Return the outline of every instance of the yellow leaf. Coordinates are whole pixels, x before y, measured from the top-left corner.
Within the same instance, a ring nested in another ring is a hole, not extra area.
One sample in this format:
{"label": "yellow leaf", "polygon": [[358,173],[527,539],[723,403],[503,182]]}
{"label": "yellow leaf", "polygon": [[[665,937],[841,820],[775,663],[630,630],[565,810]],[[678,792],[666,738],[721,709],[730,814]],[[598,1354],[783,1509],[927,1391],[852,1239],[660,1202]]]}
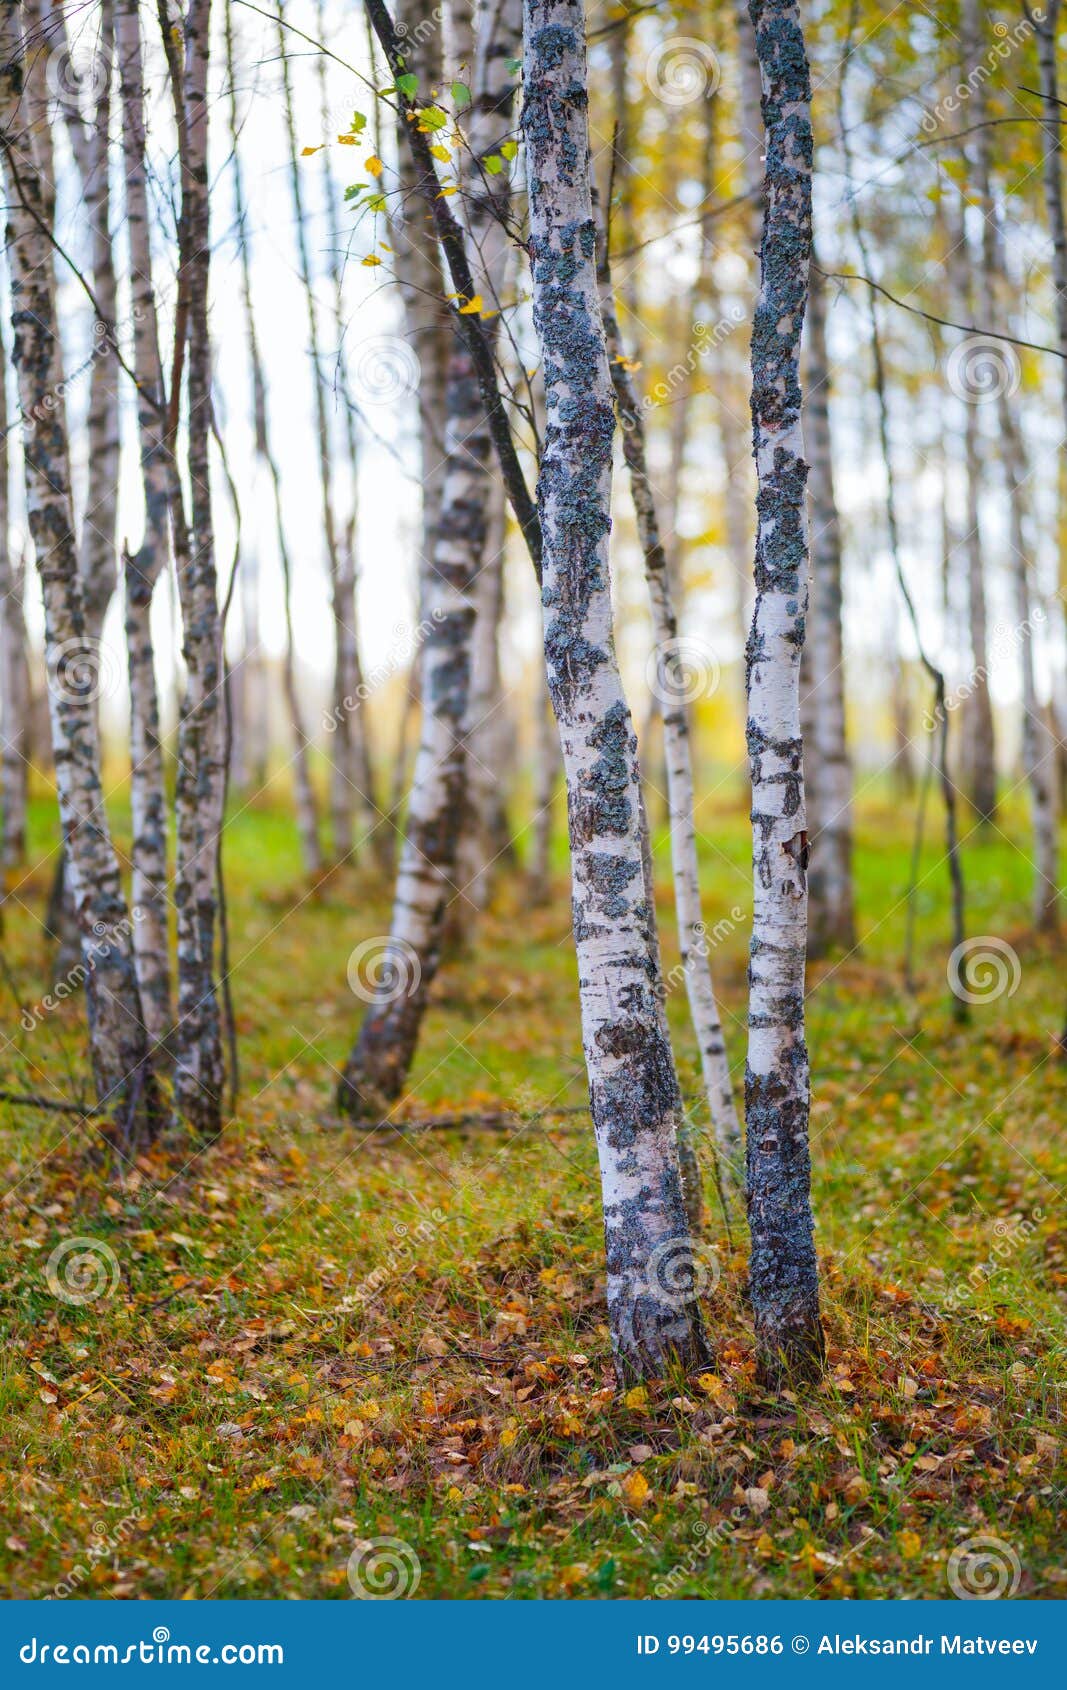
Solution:
{"label": "yellow leaf", "polygon": [[372,267],[379,266],[382,261],[378,256],[372,254],[365,257],[362,261],[363,267]]}
{"label": "yellow leaf", "polygon": [[651,1488],[642,1472],[635,1470],[627,1475],[621,1482],[621,1488],[628,1504],[632,1507],[639,1509],[644,1506],[649,1497]]}
{"label": "yellow leaf", "polygon": [[337,140],[339,144],[349,146],[357,145],[358,137],[352,134],[342,134],[337,136]]}
{"label": "yellow leaf", "polygon": [[897,1544],[903,1558],[908,1560],[916,1558],[921,1551],[922,1541],[919,1534],[911,1530],[904,1530],[897,1534]]}
{"label": "yellow leaf", "polygon": [[365,167],[371,176],[378,177],[382,173],[383,167],[382,161],[375,155],[371,155],[365,162]]}
{"label": "yellow leaf", "polygon": [[306,157],[311,156],[321,150],[321,144],[314,146],[306,146],[301,151],[301,156]]}
{"label": "yellow leaf", "polygon": [[636,1386],[625,1393],[623,1400],[625,1406],[629,1409],[642,1412],[647,1410],[649,1405],[647,1389],[643,1386]]}
{"label": "yellow leaf", "polygon": [[476,295],[465,304],[459,307],[459,314],[479,314],[483,306],[483,300],[481,295]]}
{"label": "yellow leaf", "polygon": [[439,145],[435,145],[430,148],[432,156],[444,163],[450,162],[451,156],[449,151],[446,147]]}
{"label": "yellow leaf", "polygon": [[448,197],[455,194],[457,190],[456,186],[450,186],[442,189],[437,197]]}

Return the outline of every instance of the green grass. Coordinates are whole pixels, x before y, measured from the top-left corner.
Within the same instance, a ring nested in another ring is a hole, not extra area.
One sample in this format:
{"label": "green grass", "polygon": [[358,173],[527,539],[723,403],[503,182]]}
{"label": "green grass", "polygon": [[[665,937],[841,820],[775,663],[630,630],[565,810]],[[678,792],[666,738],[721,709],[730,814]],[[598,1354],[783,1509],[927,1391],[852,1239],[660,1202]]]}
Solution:
{"label": "green grass", "polygon": [[[175,1144],[122,1169],[103,1164],[68,1118],[0,1107],[4,1181],[0,1406],[5,1426],[3,1586],[9,1595],[349,1597],[348,1558],[379,1538],[398,1539],[420,1563],[419,1596],[947,1596],[951,1552],[976,1536],[993,1536],[1020,1596],[1062,1595],[1064,1234],[1060,1220],[1067,1068],[1055,1042],[1064,1012],[1062,956],[1030,935],[1024,813],[965,841],[970,932],[1007,940],[1020,958],[1018,988],[955,1022],[946,983],[947,887],[936,839],[928,841],[917,904],[919,982],[913,998],[900,983],[911,818],[879,794],[862,805],[857,826],[861,951],[811,970],[814,1191],[830,1361],[820,1387],[775,1401],[755,1384],[741,1218],[728,1241],[709,1181],[707,1322],[714,1360],[707,1374],[613,1396],[604,1310],[596,1161],[586,1114],[562,840],[553,905],[531,911],[518,871],[508,870],[472,949],[440,974],[405,1114],[412,1116],[511,1105],[522,1119],[516,1130],[370,1137],[332,1116],[333,1085],[362,1008],[345,981],[351,948],[388,925],[388,890],[369,869],[339,872],[313,895],[301,882],[293,828],[280,809],[243,810],[227,835],[234,981],[243,1070],[240,1108],[219,1144],[197,1155]],[[74,1001],[23,1035],[10,989],[32,1004],[50,984],[40,919],[49,878],[51,807],[34,807],[34,870],[5,906],[4,1087],[88,1097],[82,1003]],[[748,826],[733,787],[712,785],[700,815],[709,924],[738,906],[744,914],[712,954],[735,1075],[743,1071],[748,894]],[[57,1300],[46,1280],[50,1253],[76,1235],[112,1250],[120,1279],[111,1295],[78,1307]],[[669,1004],[685,1089],[694,1093],[698,1074],[681,992]],[[675,962],[666,841],[656,840],[666,964]]]}

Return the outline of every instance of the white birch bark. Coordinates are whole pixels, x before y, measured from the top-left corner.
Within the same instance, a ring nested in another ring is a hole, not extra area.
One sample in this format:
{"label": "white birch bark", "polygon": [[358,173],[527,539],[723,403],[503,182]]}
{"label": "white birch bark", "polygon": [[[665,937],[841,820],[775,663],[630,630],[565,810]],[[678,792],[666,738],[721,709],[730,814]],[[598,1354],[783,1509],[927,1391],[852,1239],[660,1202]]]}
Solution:
{"label": "white birch bark", "polygon": [[806,736],[804,766],[810,846],[808,956],[818,956],[835,947],[850,949],[856,944],[852,874],[852,773],[845,728],[845,676],[842,628],[842,545],[834,487],[830,411],[830,366],[827,352],[825,284],[816,264],[810,270],[808,329],[808,387],[805,434],[810,456],[812,594],[803,656],[811,658],[808,679],[814,757],[809,760]]}
{"label": "white birch bark", "polygon": [[51,197],[42,177],[22,98],[27,42],[40,39],[40,11],[5,0],[0,9],[0,133],[12,284],[13,355],[22,413],[26,506],[43,596],[51,730],[62,829],[86,975],[91,1055],[98,1098],[114,1117],[117,1136],[127,1146],[159,1127],[159,1107],[133,961],[131,920],[104,811],[93,696],[94,652],[87,630],[73,524],[69,451],[62,406],[63,372],[50,241]]}
{"label": "white birch bark", "polygon": [[661,706],[666,768],[673,880],[679,944],[688,1000],[719,1157],[728,1172],[735,1174],[740,1135],[723,1032],[714,992],[706,924],[703,917],[694,818],[695,804],[685,677],[680,660],[677,619],[646,456],[642,414],[633,387],[617,321],[606,254],[600,264],[600,303],[610,370],[615,393],[652,616],[658,695]]}
{"label": "white birch bark", "polygon": [[241,274],[241,289],[252,396],[252,421],[256,454],[270,481],[282,578],[285,641],[282,658],[282,684],[293,740],[291,762],[296,822],[305,872],[313,878],[322,874],[323,861],[317,800],[311,778],[305,716],[297,685],[292,609],[293,571],[285,524],[280,467],[271,441],[267,382],[259,342],[252,292],[252,246],[247,224],[247,207],[239,139],[237,96],[237,74],[232,7],[226,7],[225,29],[235,217]]}
{"label": "white birch bark", "polygon": [[[486,561],[492,488],[492,444],[478,379],[466,343],[455,333],[450,344],[446,388],[444,484],[430,567],[424,585],[422,614],[431,626],[421,652],[422,727],[400,858],[387,953],[392,961],[367,1012],[339,1090],[339,1105],[358,1118],[372,1117],[399,1095],[412,1064],[429,989],[439,967],[447,908],[459,889],[456,883],[460,838],[468,818],[467,741],[471,727],[472,671],[480,576]],[[474,282],[486,303],[501,293],[508,241],[498,223],[506,202],[507,172],[501,187],[479,162],[506,135],[512,79],[495,76],[480,109],[473,107],[468,141],[473,162],[465,177]],[[483,28],[504,27],[488,5],[478,14]]]}
{"label": "white birch bark", "polygon": [[[128,237],[138,426],[145,523],[140,547],[125,554],[125,626],[129,675],[132,838],[132,897],[142,914],[134,933],[134,953],[146,1026],[155,1044],[166,1039],[172,1025],[168,924],[168,855],[167,810],[151,617],[152,598],[169,556],[170,466],[166,437],[166,400],[153,281],[149,209],[146,182],[143,73],[138,0],[118,0],[116,30],[125,177],[125,220]],[[112,13],[112,0],[105,0],[105,13]]]}
{"label": "white birch bark", "polygon": [[10,878],[25,859],[31,705],[24,611],[24,567],[21,559],[14,558],[10,545],[9,425],[6,378],[7,358],[4,337],[0,332],[0,805],[2,812],[0,839],[0,902],[10,888]]}
{"label": "white birch bark", "polygon": [[176,1095],[183,1115],[201,1139],[215,1136],[220,1129],[224,1077],[219,1004],[215,980],[216,876],[225,787],[221,632],[218,606],[210,470],[212,379],[208,313],[210,258],[207,143],[210,0],[191,0],[184,23],[184,63],[175,92],[178,110],[182,192],[181,207],[179,289],[186,303],[187,447],[191,517],[186,545],[175,543],[187,682],[179,729],[175,895],[178,942],[178,1023],[174,1037]]}
{"label": "white birch bark", "polygon": [[278,6],[276,38],[281,67],[291,197],[294,211],[294,229],[299,273],[306,302],[309,358],[311,362],[321,517],[330,587],[334,653],[332,711],[336,726],[330,745],[330,808],[333,855],[337,862],[348,858],[357,847],[355,814],[359,811],[364,838],[373,835],[376,817],[370,792],[361,785],[354,754],[356,745],[352,721],[354,702],[360,699],[352,660],[355,608],[352,560],[345,557],[337,529],[327,378],[324,371],[319,306],[312,272],[296,125],[292,74],[290,66],[291,45],[284,26],[283,9]]}
{"label": "white birch bark", "polygon": [[584,7],[580,0],[524,0],[524,135],[526,145],[535,326],[542,352],[547,423],[538,492],[543,545],[543,602],[546,666],[566,774],[572,862],[573,910],[584,1045],[604,1200],[609,1320],[618,1373],[623,1379],[661,1372],[669,1354],[696,1365],[704,1354],[697,1274],[684,1206],[677,1151],[680,1099],[673,1059],[661,1016],[660,989],[642,861],[640,789],[635,737],[615,657],[608,549],[614,406],[596,282],[596,235],[591,203]]}
{"label": "white birch bark", "polygon": [[748,1206],[751,1237],[750,1290],[760,1366],[768,1381],[817,1368],[823,1352],[810,1195],[810,1078],[804,1026],[808,854],[798,691],[807,592],[808,548],[799,358],[810,262],[812,142],[809,75],[797,0],[750,0],[762,86],[766,152],[760,286],[752,332],[752,417],[757,476],[756,604],[747,649],[749,715],[747,729],[752,785],[754,893],[746,1096]]}

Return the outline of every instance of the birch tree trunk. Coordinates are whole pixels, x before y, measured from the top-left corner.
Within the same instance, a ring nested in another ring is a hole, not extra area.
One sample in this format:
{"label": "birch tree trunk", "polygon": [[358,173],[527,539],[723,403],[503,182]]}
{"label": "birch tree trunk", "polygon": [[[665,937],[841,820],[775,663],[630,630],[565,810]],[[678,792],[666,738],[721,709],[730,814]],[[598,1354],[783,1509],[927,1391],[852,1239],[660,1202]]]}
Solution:
{"label": "birch tree trunk", "polygon": [[[166,400],[155,300],[146,178],[143,73],[138,0],[119,0],[116,29],[125,174],[125,218],[128,234],[138,426],[145,515],[144,535],[136,553],[125,552],[126,641],[130,684],[130,727],[133,902],[142,914],[134,933],[134,953],[146,1027],[157,1046],[169,1035],[172,1022],[168,925],[168,855],[167,810],[151,617],[152,598],[169,556],[170,484],[169,450],[166,439]],[[112,11],[112,0],[105,0],[105,14]]]}
{"label": "birch tree trunk", "polygon": [[178,938],[178,1024],[175,1032],[176,1092],[183,1115],[201,1138],[215,1137],[220,1129],[224,1078],[219,1005],[215,982],[216,870],[224,797],[222,651],[217,592],[210,472],[212,380],[208,311],[210,245],[207,148],[210,0],[190,0],[184,27],[184,69],[176,80],[182,196],[181,201],[179,291],[185,302],[187,326],[187,446],[191,519],[187,550],[176,544],[187,684],[179,730],[175,896]]}
{"label": "birch tree trunk", "polygon": [[332,714],[335,725],[331,746],[330,810],[333,853],[336,862],[348,858],[356,849],[355,818],[358,809],[363,836],[372,837],[377,818],[369,790],[361,784],[354,754],[353,701],[362,699],[358,688],[358,665],[352,663],[355,615],[354,578],[349,560],[344,560],[337,530],[327,383],[323,368],[319,308],[312,274],[297,136],[289,47],[280,4],[277,15],[277,42],[281,65],[291,196],[293,205],[299,273],[306,300],[309,356],[312,374],[321,516],[331,597],[334,644]]}
{"label": "birch tree trunk", "polygon": [[159,1128],[159,1105],[133,962],[131,914],[123,896],[119,866],[105,819],[94,708],[95,655],[87,631],[73,525],[69,454],[62,403],[63,373],[50,240],[50,195],[43,186],[23,98],[26,43],[39,40],[40,12],[6,0],[0,7],[0,144],[8,212],[7,240],[12,278],[13,357],[22,411],[26,505],[43,595],[51,729],[62,830],[86,973],[91,1058],[100,1105],[113,1115],[118,1139],[126,1148]]}
{"label": "birch tree trunk", "polygon": [[0,840],[0,903],[9,890],[11,877],[25,859],[28,782],[30,692],[24,612],[24,567],[11,554],[9,535],[10,466],[8,445],[7,360],[4,338],[0,333],[0,805],[2,809]]}
{"label": "birch tree trunk", "polygon": [[804,1021],[808,857],[798,687],[807,593],[808,549],[799,359],[810,262],[812,144],[809,73],[797,0],[750,0],[762,85],[766,156],[760,286],[752,332],[752,417],[757,476],[756,604],[747,648],[748,740],[752,786],[754,894],[746,1097],[748,1205],[751,1236],[750,1291],[761,1371],[770,1382],[817,1370],[824,1354],[810,1196],[810,1080]]}
{"label": "birch tree trunk", "polygon": [[[507,138],[513,119],[515,76],[509,68],[521,51],[522,0],[475,0],[473,43],[465,46],[471,65],[471,99],[462,167],[466,227],[476,260],[475,279],[485,290],[488,332],[495,347],[512,256],[507,228],[511,183],[507,169],[494,174],[483,165]],[[494,825],[506,762],[499,752],[507,722],[500,678],[499,644],[504,605],[504,571],[507,519],[502,483],[492,478],[488,490],[487,538],[477,584],[477,611],[472,637],[470,717],[466,818],[458,855],[459,908],[475,917],[488,901],[494,843]]]}
{"label": "birch tree trunk", "polygon": [[740,1136],[726,1049],[712,978],[707,930],[702,911],[694,815],[694,790],[687,709],[687,684],[667,566],[647,463],[642,414],[632,384],[617,321],[606,252],[602,244],[599,271],[600,304],[608,360],[615,395],[651,609],[656,662],[657,692],[662,708],[673,877],[679,944],[691,1017],[699,1049],[703,1079],[720,1161],[735,1178]]}
{"label": "birch tree trunk", "polygon": [[[1063,112],[1058,90],[1057,48],[1060,8],[1060,0],[1046,0],[1040,12],[1029,13],[1035,30],[1043,109],[1042,177],[1049,233],[1052,243],[1052,279],[1058,338],[1062,349],[1067,353],[1067,219],[1065,215],[1063,193],[1063,145],[1062,134]],[[1067,362],[1063,362],[1061,374],[1064,423],[1067,429]]]}
{"label": "birch tree trunk", "polygon": [[87,425],[88,465],[86,504],[81,527],[80,558],[88,632],[98,640],[117,585],[116,537],[120,446],[118,380],[119,368],[115,352],[117,293],[110,229],[110,170],[109,145],[112,73],[115,50],[115,21],[113,4],[102,4],[100,38],[94,76],[99,89],[89,135],[88,174],[83,183],[86,210],[91,236],[93,290],[99,315],[94,325],[94,340]]}
{"label": "birch tree trunk", "polygon": [[[337,342],[334,357],[334,380],[342,411],[342,437],[350,486],[349,506],[339,534],[335,616],[338,675],[336,685],[337,701],[345,705],[343,719],[337,723],[336,733],[345,736],[341,762],[356,790],[355,805],[365,837],[383,869],[389,857],[388,841],[375,800],[375,783],[370,750],[367,698],[359,646],[358,577],[359,511],[359,443],[350,395],[345,338],[348,314],[344,292],[345,237],[342,231],[328,124],[330,113],[326,53],[318,54],[321,116],[326,143],[321,150],[323,197],[327,214],[328,269],[332,287],[332,320]],[[321,0],[317,11],[320,41],[326,38]]]}
{"label": "birch tree trunk", "polygon": [[524,0],[524,111],[535,326],[542,352],[547,424],[538,490],[543,549],[543,602],[546,666],[566,774],[572,862],[574,923],[584,1043],[604,1200],[609,1321],[618,1374],[623,1379],[661,1373],[669,1356],[696,1366],[706,1354],[697,1297],[701,1281],[687,1226],[677,1151],[680,1099],[672,1054],[660,1012],[660,988],[642,860],[640,790],[635,738],[615,657],[608,557],[614,406],[598,300],[590,178],[584,8],[580,0]]}
{"label": "birch tree trunk", "polygon": [[[1021,675],[1022,709],[1022,760],[1029,791],[1034,857],[1033,909],[1035,925],[1042,931],[1054,931],[1058,925],[1058,849],[1053,741],[1037,695],[1033,647],[1033,606],[1030,559],[1033,549],[1027,496],[1028,470],[1025,445],[1012,400],[1010,373],[994,356],[986,372],[994,385],[1000,456],[1008,494],[1009,566]],[[976,125],[973,143],[975,187],[983,217],[981,259],[978,269],[978,293],[985,322],[1000,322],[997,280],[1003,271],[1003,239],[999,215],[991,190],[990,130],[981,122],[988,108],[983,83],[977,82],[972,94]],[[983,46],[981,13],[974,0],[965,0],[962,15],[966,25],[965,51],[974,63]]]}
{"label": "birch tree trunk", "polygon": [[225,29],[235,217],[241,272],[241,288],[252,395],[252,422],[257,458],[268,476],[271,488],[282,577],[285,638],[282,660],[282,680],[286,707],[293,735],[292,770],[296,821],[305,873],[314,878],[322,874],[323,864],[317,799],[311,782],[308,742],[303,707],[298,693],[292,613],[292,566],[285,525],[280,468],[271,442],[266,378],[259,342],[252,293],[252,256],[239,139],[236,64],[232,7],[226,7]]}
{"label": "birch tree trunk", "polygon": [[810,633],[803,652],[810,655],[810,683],[815,758],[809,761],[805,739],[805,786],[809,797],[814,784],[818,796],[808,815],[810,846],[808,956],[818,956],[835,947],[851,950],[856,942],[852,877],[852,774],[845,733],[845,679],[842,628],[842,544],[834,489],[829,402],[830,366],[827,353],[825,285],[816,263],[810,269],[808,328],[808,389],[806,437],[810,452],[812,602],[808,619]]}
{"label": "birch tree trunk", "polygon": [[[339,1105],[356,1118],[373,1117],[400,1094],[413,1060],[429,990],[440,962],[446,911],[455,894],[459,844],[467,814],[467,739],[471,725],[471,682],[479,577],[485,564],[490,514],[492,445],[478,377],[466,342],[453,334],[449,352],[446,386],[444,482],[430,568],[423,593],[422,616],[431,626],[421,652],[422,729],[401,854],[385,965],[339,1087]],[[468,220],[477,262],[472,265],[474,284],[487,306],[501,294],[508,241],[499,220],[506,205],[507,172],[500,187],[480,162],[505,137],[513,83],[491,54],[493,80],[472,112],[468,142],[473,163],[466,175]],[[481,28],[507,30],[506,19],[513,19],[508,58],[513,54],[519,21],[507,0],[498,18],[487,4],[479,13]]]}

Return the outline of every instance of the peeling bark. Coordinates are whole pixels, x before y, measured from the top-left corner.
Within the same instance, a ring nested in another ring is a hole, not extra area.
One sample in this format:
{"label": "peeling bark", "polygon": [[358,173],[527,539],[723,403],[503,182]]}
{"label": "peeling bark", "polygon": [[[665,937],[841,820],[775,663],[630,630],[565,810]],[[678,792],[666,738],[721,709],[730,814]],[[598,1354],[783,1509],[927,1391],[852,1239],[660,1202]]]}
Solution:
{"label": "peeling bark", "polygon": [[766,155],[760,285],[752,331],[752,418],[757,477],[756,603],[746,652],[749,711],[746,731],[752,782],[754,904],[750,970],[749,1044],[745,1086],[751,1298],[761,1370],[769,1381],[817,1370],[824,1354],[810,1196],[810,1078],[804,1024],[808,849],[798,688],[807,599],[808,544],[799,360],[810,264],[812,143],[809,70],[796,0],[750,0],[762,84]]}

